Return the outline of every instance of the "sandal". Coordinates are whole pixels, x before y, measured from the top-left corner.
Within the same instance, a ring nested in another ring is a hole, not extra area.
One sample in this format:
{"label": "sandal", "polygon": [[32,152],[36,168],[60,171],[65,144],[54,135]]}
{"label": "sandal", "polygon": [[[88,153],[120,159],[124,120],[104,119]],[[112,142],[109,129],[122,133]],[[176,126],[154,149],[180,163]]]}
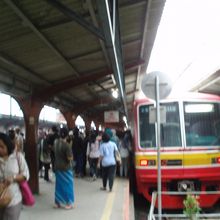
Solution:
{"label": "sandal", "polygon": [[73,209],[73,206],[71,205],[67,205],[63,208],[67,210]]}
{"label": "sandal", "polygon": [[53,206],[54,210],[55,209],[61,208],[61,205],[60,204],[56,204],[56,202]]}

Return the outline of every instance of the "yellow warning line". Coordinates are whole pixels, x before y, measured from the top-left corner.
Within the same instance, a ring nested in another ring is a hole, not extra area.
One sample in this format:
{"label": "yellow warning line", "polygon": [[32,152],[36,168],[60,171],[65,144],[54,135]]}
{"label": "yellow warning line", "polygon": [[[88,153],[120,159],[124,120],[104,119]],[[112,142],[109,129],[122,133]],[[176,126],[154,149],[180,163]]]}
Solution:
{"label": "yellow warning line", "polygon": [[103,209],[103,213],[101,219],[102,220],[110,220],[110,218],[112,211],[113,204],[115,197],[115,193],[117,189],[118,183],[118,182],[115,178],[114,182],[113,191],[110,193],[108,195],[104,210]]}

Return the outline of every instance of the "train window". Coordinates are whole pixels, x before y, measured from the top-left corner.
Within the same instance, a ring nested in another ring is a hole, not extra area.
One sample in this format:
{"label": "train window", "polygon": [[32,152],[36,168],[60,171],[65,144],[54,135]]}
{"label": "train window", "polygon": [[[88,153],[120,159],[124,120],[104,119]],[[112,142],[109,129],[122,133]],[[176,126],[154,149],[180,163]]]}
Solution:
{"label": "train window", "polygon": [[177,102],[172,102],[170,103],[162,103],[161,105],[166,107],[166,123],[161,124],[161,146],[164,147],[177,147],[182,146],[181,137],[180,123],[179,116],[179,107]]}
{"label": "train window", "polygon": [[220,145],[220,124],[219,120],[220,116],[220,104],[218,103],[206,103],[185,102],[184,105],[184,117],[185,123],[186,141],[186,145],[189,146],[207,146]]}
{"label": "train window", "polygon": [[[177,102],[174,102],[170,103],[162,103],[161,106],[165,106],[166,110],[166,123],[161,124],[161,145],[162,147],[166,147],[181,146],[181,134],[180,130],[179,109],[178,104]],[[140,146],[143,148],[156,147],[155,130],[155,125],[150,123],[149,122],[149,109],[151,105],[144,105],[139,107],[139,120],[140,142]]]}
{"label": "train window", "polygon": [[139,107],[139,123],[140,147],[145,148],[156,147],[155,130],[155,125],[149,123],[149,109],[151,105],[143,105]]}

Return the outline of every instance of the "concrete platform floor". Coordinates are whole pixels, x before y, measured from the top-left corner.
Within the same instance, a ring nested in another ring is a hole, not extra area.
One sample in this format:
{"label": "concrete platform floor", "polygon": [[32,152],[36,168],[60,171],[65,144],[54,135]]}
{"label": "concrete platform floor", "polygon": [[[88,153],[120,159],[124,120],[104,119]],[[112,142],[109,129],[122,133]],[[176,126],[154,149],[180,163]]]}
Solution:
{"label": "concrete platform floor", "polygon": [[100,188],[102,186],[102,182],[99,177],[96,181],[92,181],[90,177],[78,178],[74,178],[74,186],[75,200],[74,209],[70,210],[60,209],[53,209],[54,199],[54,194],[55,180],[52,176],[52,183],[45,182],[43,179],[39,179],[40,185],[40,194],[35,196],[36,200],[36,204],[32,207],[26,207],[24,206],[19,220],[70,220],[68,219],[83,220],[89,219],[92,220],[134,220],[134,214],[132,197],[129,193],[129,180],[116,177],[112,192],[105,191],[101,191]]}

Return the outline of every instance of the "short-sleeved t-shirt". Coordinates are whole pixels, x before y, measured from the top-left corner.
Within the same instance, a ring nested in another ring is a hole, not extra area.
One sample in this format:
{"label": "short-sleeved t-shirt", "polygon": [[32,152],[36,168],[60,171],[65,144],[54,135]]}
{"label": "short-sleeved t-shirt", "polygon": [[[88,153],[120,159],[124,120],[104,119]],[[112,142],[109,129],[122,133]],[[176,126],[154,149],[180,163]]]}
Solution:
{"label": "short-sleeved t-shirt", "polygon": [[102,166],[104,167],[114,165],[116,165],[116,161],[115,159],[114,152],[117,151],[117,147],[115,143],[111,141],[107,141],[109,142],[105,142],[101,143],[100,148],[100,155],[103,157],[102,162]]}
{"label": "short-sleeved t-shirt", "polygon": [[69,160],[67,159],[70,157],[72,157],[72,153],[71,146],[66,142],[60,138],[60,139],[55,140],[54,146],[53,151],[54,149],[55,159],[55,171],[65,171],[69,169],[71,169],[71,164]]}

